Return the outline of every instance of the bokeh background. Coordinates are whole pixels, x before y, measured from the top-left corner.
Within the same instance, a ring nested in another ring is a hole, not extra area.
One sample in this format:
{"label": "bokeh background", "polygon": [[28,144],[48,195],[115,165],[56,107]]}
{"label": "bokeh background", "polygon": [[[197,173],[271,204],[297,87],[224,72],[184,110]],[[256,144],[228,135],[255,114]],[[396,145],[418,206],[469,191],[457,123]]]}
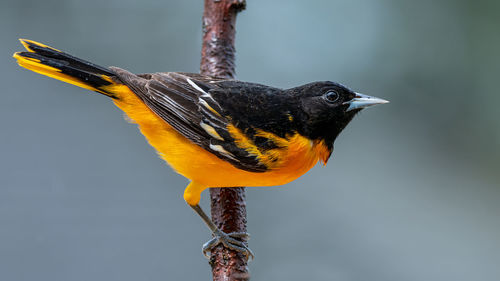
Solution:
{"label": "bokeh background", "polygon": [[[285,88],[316,80],[335,80],[350,86],[354,90],[390,100],[390,104],[368,109],[357,116],[339,138],[329,166],[317,168],[284,188],[251,188],[247,190],[248,226],[256,259],[251,264],[252,280],[273,280],[500,281],[500,127],[498,82],[500,73],[500,2],[495,0],[418,0],[351,0],[293,1],[248,0],[247,10],[239,15],[237,23],[237,78]],[[105,97],[20,69],[10,55],[22,49],[17,37],[37,40],[102,65],[116,65],[137,73],[164,71],[198,72],[200,58],[202,1],[62,0],[1,0],[0,5],[0,86],[0,281],[55,280],[210,280],[209,266],[199,250],[211,234],[181,198],[187,180],[171,171],[147,144],[134,125],[124,121],[121,112]],[[202,204],[208,208],[207,193]]]}

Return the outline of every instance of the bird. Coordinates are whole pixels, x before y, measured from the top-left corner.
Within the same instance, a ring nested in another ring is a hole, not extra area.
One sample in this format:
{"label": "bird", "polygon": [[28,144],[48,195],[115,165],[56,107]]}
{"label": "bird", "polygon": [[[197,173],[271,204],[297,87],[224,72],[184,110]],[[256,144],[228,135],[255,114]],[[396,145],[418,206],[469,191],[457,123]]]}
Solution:
{"label": "bird", "polygon": [[165,72],[142,74],[135,74],[117,67],[102,67],[33,40],[19,39],[26,51],[15,52],[13,56],[21,67],[107,96],[136,124],[149,143],[174,171],[191,180],[184,191],[183,197],[186,202],[201,218],[212,232],[213,238],[202,246],[203,254],[208,257],[215,246],[221,244],[230,249],[243,253],[248,259],[254,256],[247,243],[248,233],[225,233],[216,226],[199,205],[202,192],[208,188],[239,186],[273,186],[286,184],[300,177],[319,162],[326,165],[333,151],[335,139],[361,109],[389,101],[358,93],[336,82],[326,81],[315,82],[287,89],[276,88],[260,84],[183,72]]}

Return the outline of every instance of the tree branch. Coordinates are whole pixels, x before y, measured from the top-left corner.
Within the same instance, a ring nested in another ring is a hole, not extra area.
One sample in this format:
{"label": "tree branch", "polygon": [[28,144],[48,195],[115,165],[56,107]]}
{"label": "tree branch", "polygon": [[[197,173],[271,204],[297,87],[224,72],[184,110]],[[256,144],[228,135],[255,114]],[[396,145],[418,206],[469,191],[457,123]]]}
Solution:
{"label": "tree branch", "polygon": [[[235,49],[234,45],[236,14],[245,8],[245,0],[205,0],[205,5],[203,17],[203,38],[202,55],[200,69],[201,74],[224,78],[234,78],[235,72]],[[210,188],[211,204],[211,214],[213,222],[223,231],[227,233],[234,232],[246,232],[246,212],[245,187],[234,187],[232,188]],[[248,280],[249,276],[246,257],[241,254],[228,249],[220,245],[212,253],[210,261],[214,281],[231,280]]]}

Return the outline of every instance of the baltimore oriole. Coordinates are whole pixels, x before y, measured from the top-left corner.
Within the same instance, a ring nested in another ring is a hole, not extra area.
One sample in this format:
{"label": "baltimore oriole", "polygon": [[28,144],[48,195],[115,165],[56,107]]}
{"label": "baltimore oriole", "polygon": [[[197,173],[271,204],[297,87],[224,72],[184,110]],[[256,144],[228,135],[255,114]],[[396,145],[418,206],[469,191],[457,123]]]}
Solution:
{"label": "baltimore oriole", "polygon": [[41,74],[106,95],[138,125],[141,132],[164,160],[178,173],[191,180],[184,193],[184,199],[201,217],[216,237],[204,245],[203,251],[205,255],[215,246],[222,242],[228,248],[253,256],[245,242],[247,233],[224,233],[218,229],[198,205],[202,191],[209,187],[246,186],[266,186],[283,185],[298,178],[310,169],[319,161],[326,164],[333,150],[333,143],[338,135],[362,108],[389,101],[356,93],[337,83],[331,82],[316,82],[285,90],[258,84],[204,76],[198,74],[169,72],[137,75],[116,67],[101,67],[37,42],[20,39],[27,51],[13,54],[20,66]]}

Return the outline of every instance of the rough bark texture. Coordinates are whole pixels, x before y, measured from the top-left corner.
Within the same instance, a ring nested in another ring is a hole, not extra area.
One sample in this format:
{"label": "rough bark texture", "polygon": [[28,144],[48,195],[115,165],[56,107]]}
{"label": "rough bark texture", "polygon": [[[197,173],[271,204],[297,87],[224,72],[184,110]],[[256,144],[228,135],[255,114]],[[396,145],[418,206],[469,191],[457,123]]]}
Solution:
{"label": "rough bark texture", "polygon": [[[205,5],[203,17],[203,42],[200,72],[205,75],[227,78],[233,78],[235,74],[235,50],[234,46],[236,15],[240,11],[245,9],[245,0],[205,0]],[[210,188],[211,204],[211,214],[213,222],[223,231],[227,233],[234,232],[246,232],[246,213],[245,190],[243,186],[233,188]],[[249,276],[246,258],[242,254],[229,250],[221,245],[212,253],[210,261],[214,281],[239,280],[248,280]]]}

